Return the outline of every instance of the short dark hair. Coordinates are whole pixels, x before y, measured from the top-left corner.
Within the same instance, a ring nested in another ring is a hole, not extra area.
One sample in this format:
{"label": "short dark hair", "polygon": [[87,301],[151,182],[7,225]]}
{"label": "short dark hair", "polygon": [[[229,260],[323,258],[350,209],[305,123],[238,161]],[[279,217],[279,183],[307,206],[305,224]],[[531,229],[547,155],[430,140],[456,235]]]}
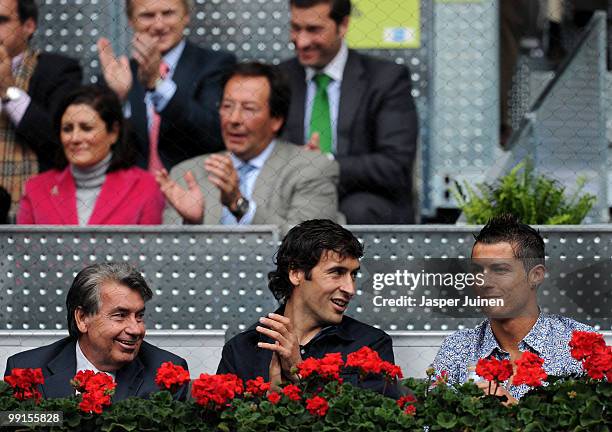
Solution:
{"label": "short dark hair", "polygon": [[475,237],[475,245],[479,243],[486,244],[494,244],[502,242],[508,242],[512,247],[515,258],[521,260],[527,273],[534,267],[538,265],[544,265],[545,259],[545,247],[543,239],[538,231],[526,224],[521,223],[516,216],[509,214],[504,214],[491,218],[488,222]]}
{"label": "short dark hair", "polygon": [[312,269],[318,264],[324,253],[332,251],[337,253],[343,258],[349,257],[359,259],[363,256],[363,246],[351,232],[338,224],[327,219],[316,219],[303,222],[292,228],[284,238],[276,254],[275,262],[277,269],[268,274],[268,282],[269,288],[274,296],[279,302],[284,303],[289,299],[293,291],[294,287],[289,278],[289,270],[300,270],[304,272],[306,280],[310,280]]}
{"label": "short dark hair", "polygon": [[38,18],[38,8],[35,0],[17,0],[17,9],[19,20],[22,24],[29,19],[32,19],[37,24]]}
{"label": "short dark hair", "polygon": [[78,338],[80,334],[75,319],[75,311],[80,307],[86,315],[93,315],[98,312],[100,305],[100,291],[101,287],[104,283],[113,282],[123,285],[139,293],[145,302],[151,299],[153,294],[151,290],[142,276],[135,268],[125,263],[103,263],[88,266],[81,270],[75,278],[70,288],[66,299],[68,328],[70,336]]}
{"label": "short dark hair", "polygon": [[[112,147],[112,157],[107,172],[115,171],[133,166],[136,161],[136,151],[134,145],[129,141],[121,104],[118,97],[110,88],[99,85],[85,85],[77,88],[62,101],[55,111],[54,122],[55,133],[61,144],[61,119],[70,105],[86,105],[94,109],[105,123],[107,131],[111,131],[116,124],[118,128],[118,140]],[[69,164],[61,145],[56,155],[55,167],[62,170]]]}
{"label": "short dark hair", "polygon": [[[131,18],[133,11],[133,0],[126,0],[125,2],[125,6],[126,14],[128,18]],[[192,0],[182,0],[183,6],[184,6],[187,13],[190,13],[192,5]]]}
{"label": "short dark hair", "polygon": [[339,25],[346,17],[350,16],[352,8],[351,1],[349,0],[289,0],[290,6],[302,9],[309,8],[321,4],[330,4],[330,18],[334,20]]}
{"label": "short dark hair", "polygon": [[222,88],[224,89],[231,78],[238,77],[263,77],[267,79],[270,89],[269,103],[270,115],[274,118],[282,118],[283,122],[277,134],[280,135],[284,128],[286,120],[288,116],[291,99],[291,90],[286,75],[276,66],[270,65],[258,62],[246,62],[234,65],[222,78]]}

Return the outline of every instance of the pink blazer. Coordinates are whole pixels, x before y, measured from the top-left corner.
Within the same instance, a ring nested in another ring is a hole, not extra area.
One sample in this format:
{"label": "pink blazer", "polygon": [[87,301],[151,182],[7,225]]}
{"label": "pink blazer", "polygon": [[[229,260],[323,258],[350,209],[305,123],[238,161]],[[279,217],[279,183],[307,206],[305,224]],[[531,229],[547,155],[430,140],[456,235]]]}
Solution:
{"label": "pink blazer", "polygon": [[[130,168],[108,173],[97,199],[88,225],[150,225],[161,224],[164,204],[164,198],[152,175],[136,166]],[[17,224],[78,225],[76,201],[76,187],[73,177],[68,166],[64,171],[53,170],[37,175],[26,182],[24,195],[21,200],[17,216]]]}

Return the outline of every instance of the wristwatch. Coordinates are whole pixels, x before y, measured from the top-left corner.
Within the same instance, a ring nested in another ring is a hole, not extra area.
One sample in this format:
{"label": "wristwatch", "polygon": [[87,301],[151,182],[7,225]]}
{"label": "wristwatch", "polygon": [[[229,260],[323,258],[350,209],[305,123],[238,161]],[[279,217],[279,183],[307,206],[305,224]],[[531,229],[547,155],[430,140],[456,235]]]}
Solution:
{"label": "wristwatch", "polygon": [[20,88],[13,86],[9,86],[11,87],[8,87],[4,95],[2,96],[1,101],[4,103],[17,100],[21,95],[21,89],[18,89]]}
{"label": "wristwatch", "polygon": [[230,209],[231,213],[235,216],[237,220],[239,220],[248,212],[250,203],[247,199],[241,196],[236,202],[236,206],[234,210]]}

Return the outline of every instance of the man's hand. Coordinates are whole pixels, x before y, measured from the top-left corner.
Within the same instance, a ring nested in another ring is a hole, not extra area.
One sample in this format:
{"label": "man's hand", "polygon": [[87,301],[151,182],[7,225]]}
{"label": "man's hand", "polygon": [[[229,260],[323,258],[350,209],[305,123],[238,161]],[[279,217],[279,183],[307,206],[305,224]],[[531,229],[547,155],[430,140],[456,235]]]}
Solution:
{"label": "man's hand", "polygon": [[138,64],[138,79],[145,89],[154,89],[157,81],[161,78],[160,69],[160,65],[162,60],[162,56],[158,46],[158,42],[157,38],[153,37],[146,33],[135,33],[132,42],[132,56]]}
{"label": "man's hand", "polygon": [[511,395],[506,388],[502,385],[497,386],[496,392],[495,390],[496,384],[488,381],[479,381],[475,383],[480,389],[482,389],[485,395],[489,395],[489,387],[491,390],[491,395],[498,396],[498,397],[505,396],[507,397],[507,401],[503,404],[507,406],[517,404],[518,400]]}
{"label": "man's hand", "polygon": [[269,368],[269,374],[270,390],[280,393],[282,390],[280,387],[283,381],[282,378],[282,371],[279,357],[277,353],[273,351],[273,353]]}
{"label": "man's hand", "polygon": [[214,154],[205,160],[204,167],[209,174],[208,179],[212,183],[221,191],[221,203],[230,209],[230,211],[235,210],[236,204],[241,195],[239,188],[239,178],[236,170],[229,155],[225,154]]}
{"label": "man's hand", "polygon": [[313,132],[308,142],[306,143],[305,148],[306,150],[320,152],[320,136],[318,132]]}
{"label": "man's hand", "polygon": [[[259,321],[264,326],[257,326],[256,330],[260,333],[269,337],[275,341],[275,343],[258,342],[258,347],[270,350],[277,355],[281,365],[282,375],[295,382],[299,377],[291,372],[292,368],[296,367],[302,360],[299,343],[298,339],[292,330],[292,326],[289,318],[271,312],[267,317],[262,317]],[[270,371],[272,374],[275,360],[273,354],[273,358],[270,365]],[[272,382],[272,375],[270,375],[270,382]]]}
{"label": "man's hand", "polygon": [[204,197],[191,171],[187,171],[183,177],[187,185],[187,190],[184,189],[168,175],[167,170],[163,169],[156,173],[155,178],[168,202],[172,205],[185,221],[192,224],[201,224],[203,220],[205,205]]}
{"label": "man's hand", "polygon": [[0,96],[4,97],[8,88],[14,85],[14,79],[12,69],[12,60],[4,46],[0,44]]}
{"label": "man's hand", "polygon": [[105,38],[100,38],[97,43],[98,55],[104,78],[107,84],[118,96],[121,101],[125,101],[132,85],[132,74],[129,65],[129,59],[124,55],[116,57],[109,40]]}

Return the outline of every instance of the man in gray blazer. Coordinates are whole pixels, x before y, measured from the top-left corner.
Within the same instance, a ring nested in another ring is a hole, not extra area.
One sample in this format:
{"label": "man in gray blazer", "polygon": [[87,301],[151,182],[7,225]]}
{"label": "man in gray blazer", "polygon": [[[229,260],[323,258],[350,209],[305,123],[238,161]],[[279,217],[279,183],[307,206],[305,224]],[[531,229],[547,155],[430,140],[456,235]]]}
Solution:
{"label": "man in gray blazer", "polygon": [[283,137],[298,144],[308,143],[306,147],[334,155],[340,166],[339,205],[349,224],[413,223],[415,205],[412,193],[413,162],[416,154],[418,131],[416,109],[411,93],[411,79],[409,70],[405,66],[363,55],[347,48],[344,37],[348,29],[351,6],[350,0],[290,0],[291,20],[291,37],[297,56],[280,65],[290,79],[292,98],[287,124]]}
{"label": "man in gray blazer", "polygon": [[287,115],[290,97],[290,89],[282,73],[275,67],[257,63],[245,63],[237,66],[225,77],[223,97],[219,109],[222,133],[227,152],[195,157],[174,167],[169,175],[164,169],[158,173],[157,180],[169,203],[164,215],[164,222],[170,224],[178,223],[239,225],[252,224],[277,224],[285,232],[293,225],[312,218],[337,219],[337,186],[339,171],[337,163],[326,156],[277,139]]}

